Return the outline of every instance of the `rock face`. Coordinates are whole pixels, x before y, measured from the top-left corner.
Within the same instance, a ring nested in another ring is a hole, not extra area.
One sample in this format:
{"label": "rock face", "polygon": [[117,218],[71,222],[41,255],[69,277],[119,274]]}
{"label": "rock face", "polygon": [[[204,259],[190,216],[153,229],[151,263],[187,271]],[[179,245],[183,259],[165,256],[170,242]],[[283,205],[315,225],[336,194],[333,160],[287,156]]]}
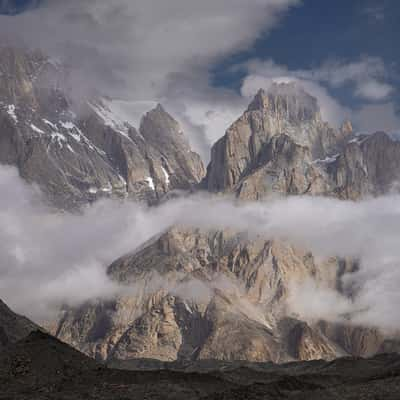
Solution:
{"label": "rock face", "polygon": [[[211,359],[285,362],[291,360],[331,359],[343,355],[368,356],[387,349],[398,349],[398,339],[388,340],[377,330],[362,327],[352,327],[318,321],[311,325],[299,320],[286,309],[290,283],[313,279],[330,289],[340,290],[340,276],[355,269],[354,263],[334,258],[319,260],[306,250],[295,248],[288,243],[266,238],[249,239],[242,233],[226,231],[208,232],[174,227],[131,254],[123,257],[109,266],[109,277],[129,287],[127,294],[110,302],[96,302],[65,312],[58,325],[57,336],[75,347],[96,358],[113,362],[138,358],[152,358],[166,361]],[[260,91],[243,115],[213,147],[211,160],[204,183],[210,192],[233,193],[241,199],[260,199],[274,192],[282,195],[313,194],[333,196],[343,199],[359,199],[367,195],[377,195],[396,189],[396,182],[400,176],[400,145],[384,133],[362,136],[355,135],[347,122],[338,131],[322,121],[316,99],[294,85],[274,85],[270,92]],[[158,142],[158,125],[166,126],[170,123],[157,115],[162,111],[158,108],[143,119],[141,132],[151,131]]]}
{"label": "rock face", "polygon": [[[59,208],[72,209],[105,196],[129,197],[155,204],[167,192],[179,189],[189,190],[201,180],[204,174],[204,168],[198,155],[192,152],[177,123],[159,106],[144,117],[138,130],[126,123],[113,111],[112,102],[105,99],[95,99],[78,105],[72,101],[68,87],[68,70],[38,52],[28,52],[12,48],[0,48],[0,146],[0,163],[17,166],[22,177],[28,181],[38,183],[52,204]],[[78,108],[79,114],[73,111]]]}
{"label": "rock face", "polygon": [[337,258],[317,262],[311,254],[281,242],[246,239],[234,232],[210,232],[173,228],[133,255],[123,257],[109,267],[109,277],[132,288],[132,294],[106,303],[87,304],[76,310],[67,311],[60,322],[57,333],[58,337],[90,355],[102,359],[154,358],[167,361],[179,359],[193,360],[214,358],[224,360],[241,360],[282,362],[294,359],[333,358],[339,354],[348,354],[345,350],[333,345],[317,326],[309,327],[306,323],[294,320],[285,323],[285,306],[290,282],[303,280],[312,277],[332,288],[336,288],[338,272],[345,268]]}
{"label": "rock face", "polygon": [[268,93],[260,90],[246,112],[229,128],[224,136],[213,146],[205,184],[211,192],[234,192],[238,198],[255,200],[266,196],[274,192],[285,195],[294,194],[328,195],[346,199],[357,199],[369,195],[376,195],[388,192],[398,180],[400,176],[400,145],[384,133],[380,132],[364,137],[354,135],[350,123],[345,123],[340,130],[334,129],[322,120],[316,100],[294,84],[275,84]]}
{"label": "rock face", "polygon": [[[234,191],[243,198],[255,198],[269,191],[277,191],[283,193],[298,193],[320,191],[323,184],[318,167],[313,164],[313,160],[323,160],[327,154],[334,154],[340,147],[343,138],[347,132],[334,130],[326,123],[322,121],[317,100],[293,84],[275,84],[267,94],[263,89],[259,91],[245,113],[227,131],[225,135],[212,147],[211,158],[206,181],[208,189],[213,192]],[[257,186],[257,190],[249,193],[248,185]],[[249,182],[249,177],[256,176],[257,182]]]}
{"label": "rock face", "polygon": [[33,331],[38,329],[38,326],[26,318],[17,314],[10,310],[6,304],[0,300],[0,352],[7,346],[20,340],[29,335],[29,333]]}

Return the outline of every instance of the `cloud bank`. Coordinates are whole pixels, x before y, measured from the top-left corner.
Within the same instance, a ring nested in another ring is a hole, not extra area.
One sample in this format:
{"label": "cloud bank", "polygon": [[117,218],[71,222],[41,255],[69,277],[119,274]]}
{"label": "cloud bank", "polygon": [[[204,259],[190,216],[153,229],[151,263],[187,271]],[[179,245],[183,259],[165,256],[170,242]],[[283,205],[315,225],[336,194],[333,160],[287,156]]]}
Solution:
{"label": "cloud bank", "polygon": [[335,256],[359,259],[360,270],[345,277],[343,284],[357,288],[356,297],[351,301],[338,293],[318,288],[311,291],[305,287],[296,287],[292,294],[296,299],[293,310],[306,318],[329,318],[340,321],[344,312],[351,314],[353,322],[382,327],[387,330],[400,328],[400,317],[398,312],[400,275],[400,249],[398,245],[400,230],[400,196],[390,196],[358,202],[341,201],[327,198],[295,197],[252,203],[240,203],[218,197],[198,196],[175,200],[151,209],[131,202],[101,201],[85,209],[82,215],[57,214],[41,205],[39,190],[22,182],[15,169],[2,167],[0,174],[0,291],[3,299],[18,311],[37,319],[44,319],[53,313],[63,304],[76,305],[90,298],[113,296],[122,290],[106,277],[106,267],[119,256],[132,251],[153,236],[176,224],[212,229],[230,228],[269,238],[281,239],[310,250],[317,256],[324,257]]}
{"label": "cloud bank", "polygon": [[245,105],[241,96],[233,91],[213,88],[210,84],[210,69],[226,56],[249,48],[259,36],[271,30],[291,7],[300,4],[299,0],[205,0],[170,0],[166,2],[155,0],[44,0],[40,7],[15,16],[0,16],[0,38],[25,43],[32,48],[39,46],[52,57],[65,62],[73,73],[73,85],[76,93],[89,93],[94,88],[111,96],[129,101],[131,113],[142,108],[143,102],[155,101],[160,102],[180,120],[188,133],[193,146],[207,160],[209,156],[209,149],[216,139],[222,136],[227,126],[239,116]]}

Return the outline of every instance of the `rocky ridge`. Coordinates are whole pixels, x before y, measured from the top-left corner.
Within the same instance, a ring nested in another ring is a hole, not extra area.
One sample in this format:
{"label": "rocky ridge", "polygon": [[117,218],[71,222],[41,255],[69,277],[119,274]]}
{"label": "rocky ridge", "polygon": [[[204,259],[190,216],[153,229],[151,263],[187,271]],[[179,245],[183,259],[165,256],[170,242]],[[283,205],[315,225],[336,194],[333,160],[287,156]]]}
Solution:
{"label": "rocky ridge", "polygon": [[1,351],[6,347],[24,338],[29,335],[29,333],[38,329],[38,326],[26,318],[14,313],[4,302],[0,300],[0,349]]}
{"label": "rocky ridge", "polygon": [[61,342],[41,332],[37,331],[0,353],[0,399],[67,399],[100,399],[131,398],[188,400],[193,399],[286,399],[349,399],[360,398],[380,400],[397,399],[400,385],[400,363],[399,356],[394,354],[381,355],[367,360],[356,358],[343,358],[331,362],[319,361],[275,365],[271,363],[226,362],[208,361],[187,364],[171,363],[159,363],[143,360],[131,365],[132,371],[111,369],[99,364]]}
{"label": "rocky ridge", "polygon": [[339,130],[330,127],[328,123],[322,121],[320,112],[316,99],[294,84],[274,84],[270,92],[260,90],[246,112],[229,128],[224,136],[213,146],[205,184],[210,192],[233,192],[238,198],[250,200],[260,199],[273,193],[284,195],[296,195],[300,194],[323,195],[355,200],[370,195],[379,195],[389,192],[398,181],[400,176],[400,167],[399,163],[400,145],[383,132],[378,132],[371,135],[355,135],[350,122],[345,122]]}
{"label": "rocky ridge", "polygon": [[[286,362],[292,360],[331,359],[343,355],[369,356],[383,351],[391,342],[375,329],[316,321],[311,325],[297,319],[286,310],[290,283],[313,279],[331,289],[340,290],[340,276],[357,268],[353,261],[334,258],[319,260],[307,251],[276,240],[263,238],[249,240],[243,233],[225,231],[209,232],[177,228],[169,230],[130,255],[124,256],[109,267],[109,278],[136,288],[134,294],[106,303],[87,304],[76,310],[69,310],[62,317],[57,332],[57,336],[90,355],[102,360],[122,360],[138,358],[153,358],[167,361],[212,359]],[[260,91],[241,118],[230,127],[225,135],[213,148],[205,183],[211,192],[234,193],[240,199],[260,199],[272,193],[284,195],[309,194],[327,195],[345,199],[360,199],[367,195],[378,195],[392,190],[400,174],[400,146],[384,133],[362,136],[354,134],[348,122],[338,131],[322,121],[316,100],[300,88],[290,85],[275,85],[270,92]]]}
{"label": "rocky ridge", "polygon": [[145,115],[138,130],[126,122],[113,110],[112,101],[99,97],[94,97],[86,101],[74,99],[68,84],[68,69],[38,51],[30,52],[14,48],[2,47],[0,53],[0,163],[15,165],[24,179],[39,184],[51,204],[63,209],[74,209],[103,197],[130,197],[152,204],[157,202],[168,192],[176,190],[189,190],[201,180],[204,174],[204,169],[199,156],[192,152],[177,123],[160,105]]}

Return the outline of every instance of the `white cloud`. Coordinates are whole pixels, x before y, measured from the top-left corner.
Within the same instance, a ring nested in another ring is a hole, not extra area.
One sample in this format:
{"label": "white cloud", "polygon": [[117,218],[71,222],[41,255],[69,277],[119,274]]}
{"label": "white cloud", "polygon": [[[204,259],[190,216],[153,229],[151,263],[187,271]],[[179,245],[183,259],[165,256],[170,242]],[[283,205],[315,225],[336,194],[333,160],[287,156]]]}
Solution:
{"label": "white cloud", "polygon": [[86,79],[97,88],[118,89],[118,93],[124,92],[135,100],[151,100],[162,94],[170,79],[179,74],[202,74],[207,72],[210,64],[230,53],[248,47],[262,31],[271,29],[278,21],[282,13],[299,1],[295,0],[252,0],[244,2],[240,0],[207,0],[200,2],[193,0],[171,0],[164,2],[157,0],[117,0],[111,2],[107,0],[52,0],[46,2],[38,9],[14,17],[0,16],[0,32],[6,36],[21,36],[24,41],[36,47],[38,44],[52,55],[57,55],[76,68],[86,67]]}
{"label": "white cloud", "polygon": [[382,59],[375,57],[364,57],[358,61],[346,63],[337,61],[325,63],[320,67],[310,73],[306,71],[300,72],[300,75],[309,76],[313,79],[325,82],[333,87],[338,87],[350,84],[354,84],[354,91],[355,95],[368,100],[382,100],[387,98],[395,88],[385,82],[388,74]]}
{"label": "white cloud", "polygon": [[[253,203],[236,203],[228,199],[198,196],[175,200],[150,209],[131,202],[103,201],[86,208],[82,215],[56,214],[41,205],[36,191],[21,180],[14,169],[1,167],[0,174],[0,290],[2,298],[18,311],[36,318],[43,318],[63,303],[74,305],[92,297],[113,295],[121,290],[109,281],[105,273],[106,266],[125,253],[132,251],[151,237],[176,224],[217,229],[230,228],[269,238],[284,240],[302,248],[309,249],[318,257],[336,256],[360,259],[360,271],[345,277],[344,284],[359,288],[353,302],[320,286],[305,296],[298,295],[304,288],[297,288],[293,295],[297,300],[296,312],[301,312],[305,318],[330,318],[335,321],[343,317],[342,312],[350,312],[353,322],[379,326],[386,329],[400,328],[400,317],[398,312],[400,275],[400,251],[398,240],[400,233],[400,197],[396,195],[356,202],[310,197],[293,197]],[[171,290],[170,283],[158,279],[157,286],[166,285]],[[190,290],[182,287],[173,290]]]}
{"label": "white cloud", "polygon": [[318,99],[318,103],[320,107],[322,118],[330,123],[334,126],[338,127],[342,124],[344,120],[350,119],[350,111],[343,106],[334,99],[323,86],[311,81],[297,78],[292,76],[278,75],[274,77],[269,77],[269,72],[266,76],[253,74],[254,75],[248,75],[244,80],[241,89],[241,94],[249,100],[261,88],[268,89],[273,82],[281,83],[286,82],[295,82],[313,96]]}
{"label": "white cloud", "polygon": [[270,78],[276,78],[281,76],[285,76],[304,80],[326,85],[333,88],[342,87],[346,85],[353,85],[354,89],[354,94],[363,98],[370,100],[382,100],[388,97],[390,93],[394,90],[392,86],[385,82],[387,78],[388,73],[382,60],[376,57],[365,57],[357,61],[350,62],[336,61],[332,61],[326,62],[319,67],[308,70],[288,70],[286,66],[277,65],[271,60],[264,61],[254,60],[247,62],[244,66],[250,75],[261,75]]}
{"label": "white cloud", "polygon": [[393,89],[391,85],[384,83],[379,82],[373,79],[364,82],[360,82],[357,87],[356,91],[356,95],[363,98],[374,100],[381,100],[386,98],[392,93]]}
{"label": "white cloud", "polygon": [[192,144],[207,160],[211,144],[219,137],[238,114],[237,107],[239,95],[228,99],[224,90],[211,89],[209,83],[209,69],[217,62],[229,54],[248,48],[261,33],[265,34],[276,25],[291,6],[300,4],[299,0],[196,0],[68,0],[46,0],[41,8],[13,17],[0,16],[0,34],[5,38],[21,38],[34,48],[39,45],[51,55],[67,62],[75,73],[73,85],[76,92],[85,94],[90,89],[94,88],[131,102],[160,101],[186,126]]}
{"label": "white cloud", "polygon": [[365,105],[358,110],[355,110],[353,114],[353,119],[359,130],[366,133],[370,133],[378,131],[383,131],[394,134],[395,134],[398,139],[400,132],[400,117],[396,111],[396,107],[393,102],[391,102],[380,104],[371,104]]}
{"label": "white cloud", "polygon": [[369,132],[374,132],[378,130],[395,131],[400,130],[400,121],[391,102],[376,104],[367,102],[355,109],[343,106],[329,93],[328,88],[334,89],[347,86],[353,89],[353,96],[370,101],[383,101],[393,93],[394,89],[391,85],[385,82],[388,74],[382,60],[374,57],[366,57],[358,61],[347,63],[335,61],[328,62],[317,68],[310,70],[290,70],[285,66],[276,64],[273,60],[262,61],[253,60],[241,66],[248,73],[243,82],[241,90],[243,96],[248,97],[253,96],[260,87],[268,88],[272,82],[284,82],[293,81],[297,82],[312,95],[317,98],[321,108],[322,117],[333,125],[338,126],[345,120],[352,120],[356,128]]}
{"label": "white cloud", "polygon": [[[228,55],[249,47],[259,35],[273,28],[291,7],[301,3],[297,0],[205,0],[200,3],[194,0],[171,0],[167,2],[156,0],[117,0],[112,2],[104,0],[47,0],[40,9],[14,17],[0,16],[0,34],[5,38],[21,38],[33,47],[39,45],[51,55],[67,61],[73,71],[75,92],[87,92],[88,88],[100,89],[113,96],[121,98],[120,109],[131,114],[136,126],[140,120],[140,111],[147,103],[160,101],[182,124],[194,148],[207,162],[210,148],[247,106],[248,98],[243,98],[233,91],[211,87],[209,72],[214,64]],[[296,78],[320,100],[323,117],[336,126],[349,117],[349,110],[328,94],[327,86],[335,88],[350,85],[354,90],[354,96],[371,101],[387,99],[394,90],[387,81],[387,71],[381,59],[374,57],[365,57],[353,62],[331,61],[311,70],[290,70],[271,61],[255,61],[247,63],[248,76],[245,80],[243,92],[249,92],[249,87],[265,85],[267,79]]]}

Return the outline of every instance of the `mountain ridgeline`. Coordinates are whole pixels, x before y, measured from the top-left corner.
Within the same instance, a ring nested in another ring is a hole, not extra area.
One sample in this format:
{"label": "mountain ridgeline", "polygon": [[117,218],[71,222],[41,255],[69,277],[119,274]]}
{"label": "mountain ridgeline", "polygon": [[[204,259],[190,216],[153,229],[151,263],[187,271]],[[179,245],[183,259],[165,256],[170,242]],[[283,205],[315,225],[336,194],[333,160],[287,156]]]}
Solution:
{"label": "mountain ridgeline", "polygon": [[[295,84],[274,84],[268,91],[260,90],[242,116],[234,122],[212,148],[210,162],[206,171],[198,155],[192,151],[178,123],[159,105],[143,116],[139,127],[132,126],[115,113],[112,100],[97,96],[81,104],[78,112],[65,83],[68,70],[41,54],[3,48],[0,55],[0,163],[16,166],[24,179],[40,186],[50,204],[64,210],[73,210],[104,197],[126,198],[154,205],[174,192],[204,190],[222,195],[233,195],[242,200],[261,200],[274,193],[281,195],[318,195],[355,200],[396,191],[400,175],[400,144],[381,131],[367,136],[355,134],[349,121],[339,129],[335,129],[322,119],[317,100]],[[63,312],[54,332],[58,338],[90,356],[117,365],[139,359],[157,359],[162,361],[197,362],[207,359],[286,362],[295,360],[332,359],[341,356],[370,356],[382,352],[400,350],[398,337],[387,338],[378,329],[320,321],[308,323],[290,314],[286,307],[291,280],[302,281],[312,278],[331,290],[341,290],[338,284],[343,273],[355,271],[355,262],[333,257],[322,261],[308,250],[271,238],[248,239],[243,233],[229,230],[209,231],[174,226],[136,250],[116,260],[108,268],[109,278],[124,285],[136,285],[135,294],[116,297],[108,301],[95,300]],[[159,280],[166,285],[154,285]]]}
{"label": "mountain ridgeline", "polygon": [[35,182],[40,186],[50,203],[59,208],[72,210],[103,197],[128,197],[153,204],[168,192],[175,190],[190,190],[204,177],[204,168],[199,156],[191,151],[188,142],[182,133],[178,124],[160,105],[145,115],[138,129],[123,121],[110,109],[110,101],[104,98],[95,97],[78,105],[73,101],[68,83],[68,69],[38,52],[27,52],[13,48],[0,48],[0,163],[17,166],[21,176],[29,182]]}

